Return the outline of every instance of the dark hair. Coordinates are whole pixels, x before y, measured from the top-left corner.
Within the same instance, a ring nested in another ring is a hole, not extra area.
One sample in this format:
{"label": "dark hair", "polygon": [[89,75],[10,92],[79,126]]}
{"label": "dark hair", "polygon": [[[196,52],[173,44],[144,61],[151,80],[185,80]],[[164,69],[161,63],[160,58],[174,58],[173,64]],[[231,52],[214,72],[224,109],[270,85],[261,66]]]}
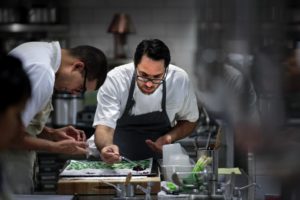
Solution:
{"label": "dark hair", "polygon": [[70,54],[75,57],[79,59],[84,63],[87,70],[88,71],[87,78],[89,81],[97,79],[97,84],[96,89],[97,89],[104,83],[107,73],[107,61],[106,57],[102,51],[101,50],[91,46],[86,45],[82,45],[69,49]]}
{"label": "dark hair", "polygon": [[165,68],[167,68],[170,62],[171,56],[170,58],[170,53],[169,49],[161,40],[157,39],[150,39],[148,40],[144,40],[138,44],[137,48],[136,49],[134,57],[134,63],[136,68],[138,64],[139,64],[141,60],[143,55],[147,55],[150,58],[157,61],[158,60],[162,60],[162,58],[165,62]]}
{"label": "dark hair", "polygon": [[0,56],[0,91],[2,94],[0,100],[0,113],[4,112],[9,106],[12,106],[22,102],[26,102],[31,96],[31,84],[27,74],[26,73],[23,68],[20,60],[12,56],[2,55],[4,56]]}

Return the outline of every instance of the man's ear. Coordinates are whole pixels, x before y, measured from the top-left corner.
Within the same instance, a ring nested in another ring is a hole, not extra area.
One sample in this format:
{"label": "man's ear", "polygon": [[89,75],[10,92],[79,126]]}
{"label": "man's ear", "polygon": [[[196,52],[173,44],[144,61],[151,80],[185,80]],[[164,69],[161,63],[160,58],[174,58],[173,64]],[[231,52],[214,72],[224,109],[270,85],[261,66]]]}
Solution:
{"label": "man's ear", "polygon": [[73,64],[73,69],[76,70],[83,71],[85,67],[84,63],[80,61],[75,61]]}

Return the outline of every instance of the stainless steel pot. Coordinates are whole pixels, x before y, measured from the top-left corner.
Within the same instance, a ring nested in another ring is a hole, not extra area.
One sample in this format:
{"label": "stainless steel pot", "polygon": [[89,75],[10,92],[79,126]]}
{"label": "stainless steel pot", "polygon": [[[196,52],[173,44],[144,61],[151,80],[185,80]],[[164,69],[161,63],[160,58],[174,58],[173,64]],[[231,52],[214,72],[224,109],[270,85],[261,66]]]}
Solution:
{"label": "stainless steel pot", "polygon": [[54,103],[54,107],[53,124],[56,125],[76,125],[77,121],[77,113],[83,110],[83,95],[76,95],[64,93],[60,93],[62,94],[55,94],[53,99]]}

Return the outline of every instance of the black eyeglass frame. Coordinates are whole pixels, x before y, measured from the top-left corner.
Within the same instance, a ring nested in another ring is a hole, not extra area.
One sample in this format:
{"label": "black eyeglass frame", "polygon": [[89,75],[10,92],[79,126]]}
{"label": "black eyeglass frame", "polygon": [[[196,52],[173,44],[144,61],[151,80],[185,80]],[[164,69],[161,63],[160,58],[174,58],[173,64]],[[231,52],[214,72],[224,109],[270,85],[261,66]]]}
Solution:
{"label": "black eyeglass frame", "polygon": [[167,75],[168,69],[168,67],[167,67],[163,76],[163,78],[148,78],[138,75],[137,71],[138,72],[137,67],[136,69],[136,74],[137,80],[141,81],[145,83],[149,82],[149,81],[153,83],[154,84],[159,84],[163,83]]}
{"label": "black eyeglass frame", "polygon": [[83,88],[81,92],[81,93],[85,93],[87,89],[86,87],[87,77],[88,72],[87,68],[85,68],[85,72],[83,84]]}

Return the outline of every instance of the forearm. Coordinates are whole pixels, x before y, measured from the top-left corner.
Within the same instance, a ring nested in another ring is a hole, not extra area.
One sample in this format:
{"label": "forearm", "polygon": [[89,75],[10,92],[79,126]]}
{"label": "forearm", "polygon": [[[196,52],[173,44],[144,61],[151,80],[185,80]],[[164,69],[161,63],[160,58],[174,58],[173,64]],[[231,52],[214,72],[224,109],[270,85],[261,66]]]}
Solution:
{"label": "forearm", "polygon": [[22,138],[22,139],[18,141],[16,145],[14,145],[14,148],[19,149],[29,150],[40,151],[45,151],[52,152],[53,150],[53,142],[48,140],[38,138],[28,135],[30,134],[25,133]]}
{"label": "forearm", "polygon": [[176,125],[176,126],[173,127],[170,132],[166,133],[171,137],[171,142],[174,142],[181,139],[186,137],[190,135],[195,128],[197,124],[197,122],[182,121],[178,121]]}
{"label": "forearm", "polygon": [[114,144],[113,143],[113,141],[114,129],[107,126],[102,125],[98,125],[96,128],[95,135],[95,143],[99,151],[101,151],[102,148],[106,146]]}
{"label": "forearm", "polygon": [[40,138],[46,139],[47,140],[51,140],[53,141],[54,139],[52,134],[50,133],[52,133],[54,129],[49,127],[47,127],[45,126],[42,131],[38,136]]}

